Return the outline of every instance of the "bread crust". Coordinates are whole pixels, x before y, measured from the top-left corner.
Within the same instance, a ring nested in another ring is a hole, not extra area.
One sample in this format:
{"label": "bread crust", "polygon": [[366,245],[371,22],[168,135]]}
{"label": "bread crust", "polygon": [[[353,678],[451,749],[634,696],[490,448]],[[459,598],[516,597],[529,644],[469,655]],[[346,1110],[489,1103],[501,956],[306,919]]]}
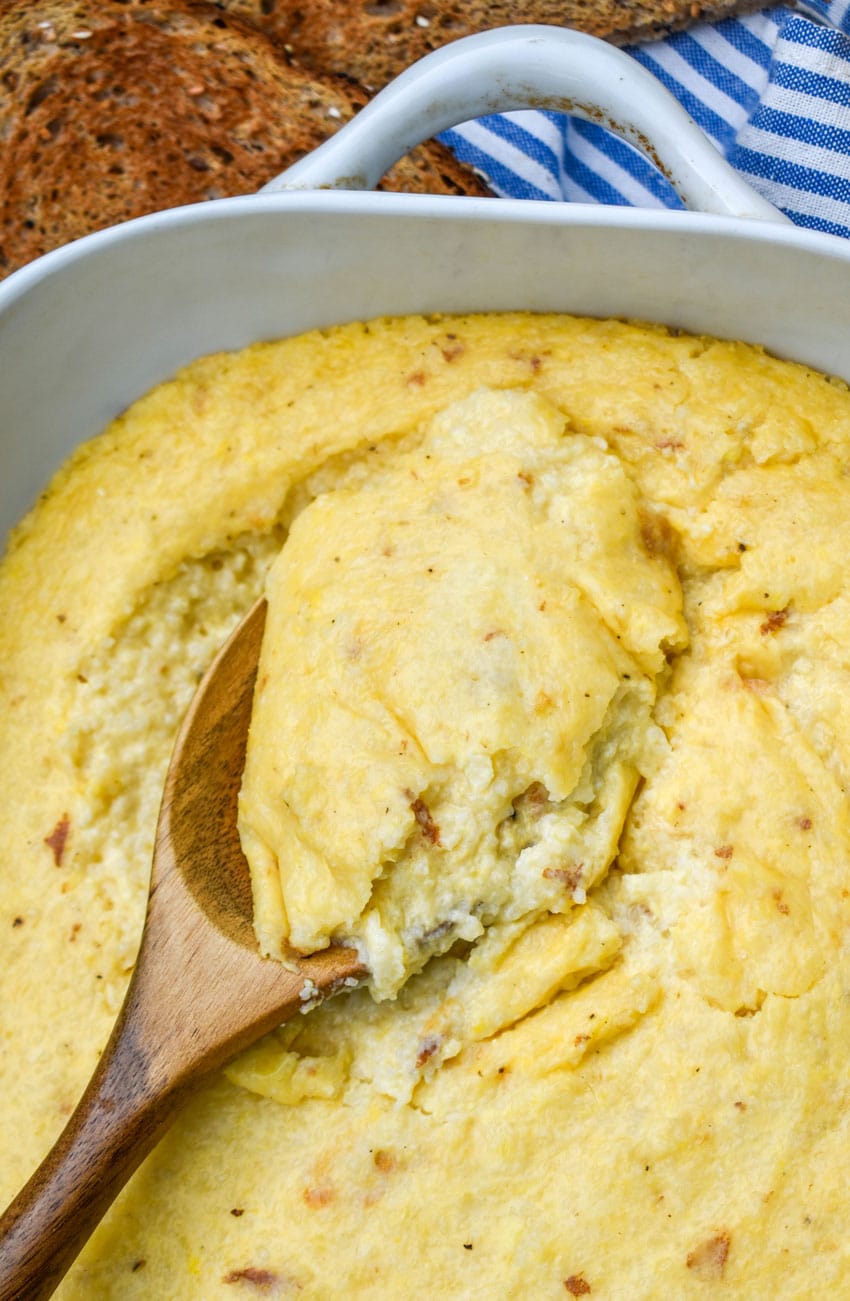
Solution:
{"label": "bread crust", "polygon": [[[351,78],[340,75],[321,76],[300,66],[275,39],[233,15],[194,0],[155,0],[50,0],[37,4],[0,4],[0,130],[4,142],[0,175],[0,273],[6,274],[41,254],[82,235],[133,217],[187,203],[252,192],[327,138],[368,101],[368,93]],[[381,188],[410,191],[489,195],[485,182],[437,142],[428,142],[391,170]]]}
{"label": "bread crust", "polygon": [[371,90],[379,89],[411,63],[447,43],[479,31],[512,24],[537,23],[573,28],[621,45],[658,38],[701,21],[712,21],[766,7],[763,0],[536,0],[488,0],[487,4],[455,0],[214,0],[222,10],[238,16],[284,43],[305,66],[332,72],[347,71]]}

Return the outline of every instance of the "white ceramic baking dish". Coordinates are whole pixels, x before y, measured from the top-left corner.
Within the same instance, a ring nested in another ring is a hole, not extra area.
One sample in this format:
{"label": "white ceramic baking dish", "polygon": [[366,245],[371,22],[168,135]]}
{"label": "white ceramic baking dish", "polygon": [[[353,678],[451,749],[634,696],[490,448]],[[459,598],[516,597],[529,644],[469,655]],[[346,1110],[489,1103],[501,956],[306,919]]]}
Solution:
{"label": "white ceramic baking dish", "polygon": [[[204,203],[150,216],[89,236],[38,260],[0,284],[0,536],[24,512],[50,473],[80,440],[93,434],[138,395],[197,355],[346,320],[409,312],[532,309],[644,318],[714,335],[746,339],[850,379],[850,243],[793,227],[739,179],[668,93],[629,55],[585,36],[555,28],[515,26],[460,41],[423,60],[379,96],[330,142],[255,196]],[[611,125],[660,164],[692,211],[657,211],[539,202],[350,192],[373,183],[407,148],[449,125],[494,111],[526,106],[564,109]]]}

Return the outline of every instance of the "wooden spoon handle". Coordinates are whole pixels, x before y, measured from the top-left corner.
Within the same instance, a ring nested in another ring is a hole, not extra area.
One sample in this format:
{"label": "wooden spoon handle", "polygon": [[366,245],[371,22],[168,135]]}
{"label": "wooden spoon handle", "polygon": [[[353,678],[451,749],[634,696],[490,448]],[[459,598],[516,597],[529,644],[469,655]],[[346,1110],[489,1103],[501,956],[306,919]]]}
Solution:
{"label": "wooden spoon handle", "polygon": [[51,1295],[116,1195],[168,1127],[189,1090],[189,1085],[153,1080],[149,1061],[130,1025],[122,1030],[119,1023],[83,1096],[53,1149],[0,1219],[0,1301],[36,1301]]}
{"label": "wooden spoon handle", "polygon": [[[257,956],[209,927],[202,943],[190,923],[189,895],[179,875],[173,873],[162,882],[151,898],[151,914],[155,921],[159,909],[176,924],[171,928],[155,925],[147,932],[121,1013],[91,1081],[54,1147],[0,1220],[0,1301],[38,1301],[51,1295],[120,1190],[162,1136],[197,1084],[258,1037],[295,1015],[304,1007],[304,984],[325,996],[365,975],[355,950],[330,948],[308,958],[295,969]],[[241,995],[228,1003],[227,990]]]}
{"label": "wooden spoon handle", "polygon": [[236,806],[265,608],[259,601],[234,637],[226,644],[201,686],[181,730],[163,796],[145,930],[135,970],[115,1029],[85,1094],[52,1151],[0,1220],[0,1301],[36,1301],[50,1295],[121,1188],[164,1133],[194,1085],[262,1035],[301,1012],[316,999],[357,982],[367,973],[355,949],[332,947],[302,960],[276,961],[260,957],[252,930],[250,882],[236,827]]}

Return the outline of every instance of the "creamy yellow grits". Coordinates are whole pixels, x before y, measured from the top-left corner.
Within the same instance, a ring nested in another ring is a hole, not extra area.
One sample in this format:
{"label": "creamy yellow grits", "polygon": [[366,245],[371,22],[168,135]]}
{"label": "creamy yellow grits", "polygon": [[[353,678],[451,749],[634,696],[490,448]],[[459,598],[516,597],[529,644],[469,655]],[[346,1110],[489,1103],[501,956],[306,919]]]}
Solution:
{"label": "creamy yellow grits", "polygon": [[623,323],[513,315],[369,322],[200,360],[145,398],[73,457],[15,535],[0,570],[0,924],[7,934],[0,958],[0,1198],[9,1199],[58,1133],[95,1063],[123,994],[138,944],[159,794],[176,725],[211,654],[261,591],[269,595],[269,626],[242,801],[242,833],[254,874],[258,937],[270,953],[347,936],[372,958],[373,987],[340,996],[259,1043],[204,1089],[123,1193],[60,1289],[64,1298],[299,1296],[304,1298],[839,1297],[850,1288],[846,1179],[850,1149],[850,967],[846,941],[850,902],[850,581],[850,396],[844,385],[749,348]]}

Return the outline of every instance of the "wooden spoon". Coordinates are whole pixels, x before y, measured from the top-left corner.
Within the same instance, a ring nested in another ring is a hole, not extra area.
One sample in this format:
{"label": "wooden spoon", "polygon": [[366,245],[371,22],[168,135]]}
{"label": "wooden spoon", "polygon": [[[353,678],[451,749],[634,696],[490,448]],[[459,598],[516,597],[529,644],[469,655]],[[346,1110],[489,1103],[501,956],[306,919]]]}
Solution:
{"label": "wooden spoon", "polygon": [[235,822],[266,603],[260,600],[232,635],[202,680],[178,736],[166,781],[157,831],[147,915],[137,963],[121,1013],[92,1080],[55,1146],[0,1220],[0,1301],[49,1297],[126,1181],[168,1128],[179,1109],[202,1078],[309,1003],[356,982],[366,972],[354,950],[336,946],[288,965],[260,957],[253,931],[250,881]]}

